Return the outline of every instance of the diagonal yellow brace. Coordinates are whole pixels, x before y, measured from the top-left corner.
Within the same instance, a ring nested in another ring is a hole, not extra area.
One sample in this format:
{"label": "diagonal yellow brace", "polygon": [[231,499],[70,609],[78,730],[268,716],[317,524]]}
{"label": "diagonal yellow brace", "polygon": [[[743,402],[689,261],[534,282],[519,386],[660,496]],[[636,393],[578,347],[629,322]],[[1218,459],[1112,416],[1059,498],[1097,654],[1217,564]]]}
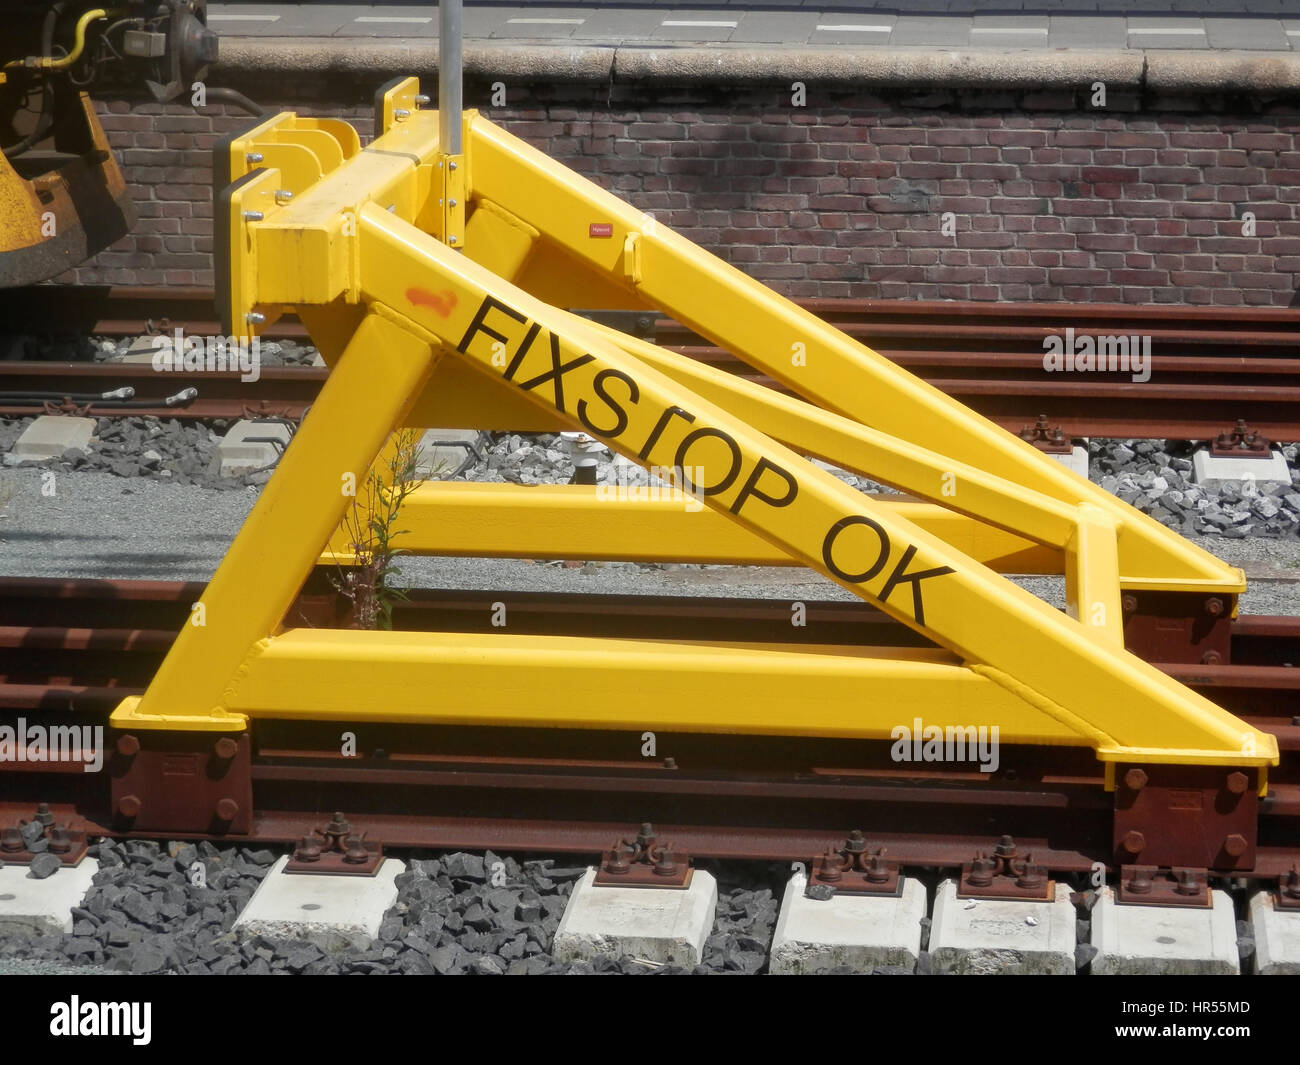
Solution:
{"label": "diagonal yellow brace", "polygon": [[[963,657],[1008,675],[1039,701],[1080,719],[1104,736],[1101,757],[1264,765],[1276,756],[1274,738],[1260,733],[1254,753],[1241,751],[1242,722],[1139,660],[1093,642],[1079,625],[725,412],[638,361],[600,335],[515,288],[384,211],[368,205],[360,211],[358,234],[364,299],[385,304],[471,360],[644,465],[691,467],[709,505]],[[1127,708],[1139,699],[1148,711],[1137,716]]]}
{"label": "diagonal yellow brace", "polygon": [[361,323],[233,542],[196,608],[199,623],[186,624],[143,697],[125,700],[111,717],[118,728],[243,729],[247,719],[225,707],[226,693],[252,647],[274,633],[319,556],[320,547],[339,524],[373,460],[432,371],[436,355],[428,344],[412,333],[373,313]]}

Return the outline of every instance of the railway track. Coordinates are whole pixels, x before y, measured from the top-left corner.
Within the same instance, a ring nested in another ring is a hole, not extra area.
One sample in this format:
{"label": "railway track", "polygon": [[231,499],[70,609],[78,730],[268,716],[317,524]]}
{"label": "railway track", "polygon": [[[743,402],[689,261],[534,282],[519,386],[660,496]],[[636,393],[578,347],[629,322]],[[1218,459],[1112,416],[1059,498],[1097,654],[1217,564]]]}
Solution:
{"label": "railway track", "polygon": [[[1213,438],[1242,420],[1259,434],[1281,442],[1300,440],[1300,309],[1031,304],[823,300],[804,301],[808,309],[1007,429],[1018,432],[1043,415],[1068,436]],[[36,390],[63,393],[98,393],[128,385],[136,390],[131,413],[191,419],[274,415],[298,417],[312,401],[327,371],[304,367],[266,367],[257,382],[241,382],[238,372],[154,373],[148,365],[0,361],[0,393]],[[23,332],[61,331],[88,335],[127,336],[179,328],[198,337],[219,333],[210,293],[146,289],[79,289],[72,301],[65,290],[46,286],[0,293],[0,323],[19,323]],[[1150,338],[1150,380],[1134,381],[1132,372],[1046,372],[1043,367],[1044,341],[1071,328],[1076,336]],[[621,325],[714,366],[779,387],[676,321],[647,314],[628,314]],[[292,318],[275,324],[265,338],[306,340],[302,325]],[[0,415],[31,413],[33,406],[0,399]],[[170,406],[163,401],[184,387],[197,389],[195,399]],[[87,406],[74,400],[66,408]]]}
{"label": "railway track", "polygon": [[[958,866],[1005,832],[1054,873],[1079,873],[1109,860],[1111,803],[1092,752],[1067,748],[1003,746],[997,772],[891,763],[885,743],[755,736],[661,735],[654,759],[641,756],[641,734],[592,730],[462,728],[371,724],[359,729],[357,757],[342,756],[337,724],[262,720],[255,725],[252,773],[256,809],[248,835],[219,837],[284,842],[307,835],[327,810],[345,809],[372,837],[393,846],[595,853],[640,822],[651,821],[688,853],[715,858],[810,859],[857,827],[899,862],[919,866]],[[198,583],[4,579],[0,581],[0,717],[40,714],[46,722],[103,724],[119,699],[143,689],[204,588]],[[782,601],[417,590],[394,612],[397,629],[490,632],[491,603],[509,601],[513,633],[817,644],[924,645],[924,639],[862,603],[807,603],[807,627],[791,631],[788,604]],[[1244,617],[1234,623],[1229,663],[1161,667],[1278,738],[1283,757],[1262,803],[1255,877],[1281,877],[1300,856],[1300,720],[1292,716],[1300,699],[1300,618]],[[0,825],[17,821],[41,801],[94,834],[151,835],[129,828],[109,802],[106,774],[85,774],[79,765],[27,765],[0,776]],[[299,622],[332,627],[345,620],[320,573],[294,606]]]}

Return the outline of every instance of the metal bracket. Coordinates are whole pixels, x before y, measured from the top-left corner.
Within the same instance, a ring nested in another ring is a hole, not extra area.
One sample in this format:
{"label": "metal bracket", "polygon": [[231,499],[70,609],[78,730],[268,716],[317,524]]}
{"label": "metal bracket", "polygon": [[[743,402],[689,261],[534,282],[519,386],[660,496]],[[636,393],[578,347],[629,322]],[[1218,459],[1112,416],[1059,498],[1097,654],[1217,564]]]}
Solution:
{"label": "metal bracket", "polygon": [[1271,457],[1272,451],[1271,441],[1250,429],[1244,419],[1239,419],[1232,430],[1219,435],[1210,448],[1211,457],[1228,458],[1254,458],[1267,459]]}
{"label": "metal bracket", "polygon": [[1279,879],[1278,889],[1275,898],[1275,907],[1279,909],[1300,912],[1300,863],[1293,861],[1290,871]]}
{"label": "metal bracket", "polygon": [[674,851],[670,842],[659,842],[652,824],[643,822],[635,840],[622,839],[603,853],[601,866],[593,882],[595,887],[637,887],[659,889],[684,889],[689,888],[693,874],[690,856]]}
{"label": "metal bracket", "polygon": [[1021,438],[1046,454],[1073,454],[1073,440],[1065,435],[1059,425],[1051,425],[1047,415],[1039,415],[1034,425],[1023,427],[1019,434]]}
{"label": "metal bracket", "polygon": [[1258,801],[1258,770],[1249,766],[1231,770],[1210,766],[1154,764],[1145,767],[1116,765],[1113,831],[1113,861],[1117,865],[1133,864],[1139,857],[1145,866],[1247,871],[1255,865]]}
{"label": "metal bracket", "polygon": [[[0,860],[9,864],[20,865],[29,864],[40,853],[54,854],[65,867],[77,867],[87,853],[88,845],[85,831],[56,823],[48,803],[39,803],[32,820],[20,819],[16,825],[0,829]],[[43,840],[44,846],[37,845]]]}
{"label": "metal bracket", "polygon": [[356,834],[343,812],[335,812],[331,821],[300,841],[283,871],[289,874],[302,874],[370,877],[377,873],[383,859],[382,843],[364,839],[364,833]]}
{"label": "metal bracket", "polygon": [[884,857],[885,848],[870,849],[861,831],[853,830],[840,848],[829,847],[825,854],[813,858],[807,887],[809,891],[815,887],[830,887],[839,895],[860,896],[864,895],[900,897],[902,889],[899,864]]}
{"label": "metal bracket", "polygon": [[116,735],[109,767],[115,827],[123,831],[168,832],[221,835],[242,835],[251,831],[252,790],[251,777],[251,741],[247,732],[234,735],[145,729]]}
{"label": "metal bracket", "polygon": [[1051,902],[1055,900],[1055,883],[1047,875],[1046,867],[1034,862],[1029,851],[1022,858],[1014,839],[1009,835],[1002,835],[990,854],[979,854],[973,862],[963,863],[957,889],[957,899],[996,899]]}
{"label": "metal bracket", "polygon": [[1115,895],[1116,903],[1120,905],[1149,906],[1172,906],[1207,909],[1212,907],[1212,902],[1207,870],[1200,868],[1175,868],[1162,871],[1158,866],[1121,866],[1121,876]]}

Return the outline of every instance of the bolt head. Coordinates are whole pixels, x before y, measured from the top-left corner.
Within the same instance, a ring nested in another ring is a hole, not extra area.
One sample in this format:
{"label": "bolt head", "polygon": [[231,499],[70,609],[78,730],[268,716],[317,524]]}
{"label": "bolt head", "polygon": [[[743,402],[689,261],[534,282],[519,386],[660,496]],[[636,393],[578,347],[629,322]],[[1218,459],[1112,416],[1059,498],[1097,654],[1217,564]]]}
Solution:
{"label": "bolt head", "polygon": [[1140,790],[1147,784],[1149,779],[1148,775],[1144,770],[1135,767],[1130,769],[1125,773],[1124,780],[1124,786],[1129,789],[1135,791]]}
{"label": "bolt head", "polygon": [[1245,853],[1248,847],[1247,840],[1240,834],[1234,833],[1228,835],[1224,841],[1223,847],[1226,853],[1233,857],[1239,857]]}
{"label": "bolt head", "polygon": [[130,734],[124,734],[117,737],[115,744],[115,748],[118,753],[127,757],[131,757],[139,753],[141,746],[138,737]]}
{"label": "bolt head", "polygon": [[1121,844],[1124,850],[1133,854],[1139,854],[1145,847],[1145,837],[1142,832],[1134,830],[1129,830],[1124,836]]}
{"label": "bolt head", "polygon": [[215,812],[218,819],[222,821],[233,821],[237,816],[239,812],[239,804],[233,799],[227,797],[219,800],[216,805]]}
{"label": "bolt head", "polygon": [[138,815],[142,807],[141,799],[134,795],[122,796],[117,805],[117,810],[120,815],[126,818],[134,818]]}
{"label": "bolt head", "polygon": [[214,747],[214,753],[217,758],[224,760],[229,760],[234,758],[238,752],[239,748],[238,742],[234,739],[230,737],[222,737],[215,742]]}
{"label": "bolt head", "polygon": [[1227,774],[1226,783],[1226,788],[1231,794],[1240,795],[1244,795],[1249,787],[1249,779],[1246,774],[1238,771]]}
{"label": "bolt head", "polygon": [[1210,615],[1216,617],[1222,615],[1224,612],[1226,604],[1222,598],[1214,596],[1206,599],[1204,606],[1205,612]]}

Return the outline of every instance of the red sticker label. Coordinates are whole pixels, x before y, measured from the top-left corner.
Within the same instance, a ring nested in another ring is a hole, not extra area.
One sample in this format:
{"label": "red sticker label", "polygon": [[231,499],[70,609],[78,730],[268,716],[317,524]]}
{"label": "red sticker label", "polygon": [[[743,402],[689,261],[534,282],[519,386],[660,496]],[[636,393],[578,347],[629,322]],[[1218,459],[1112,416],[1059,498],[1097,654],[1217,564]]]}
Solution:
{"label": "red sticker label", "polygon": [[589,223],[589,237],[594,238],[611,238],[613,234],[613,228],[612,223]]}

